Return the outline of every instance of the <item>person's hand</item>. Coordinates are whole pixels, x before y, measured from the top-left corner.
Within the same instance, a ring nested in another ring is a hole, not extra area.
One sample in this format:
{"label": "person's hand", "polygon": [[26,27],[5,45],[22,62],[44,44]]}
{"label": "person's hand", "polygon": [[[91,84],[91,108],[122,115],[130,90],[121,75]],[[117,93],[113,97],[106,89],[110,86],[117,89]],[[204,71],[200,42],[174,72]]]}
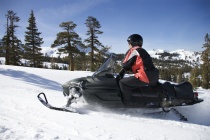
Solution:
{"label": "person's hand", "polygon": [[126,71],[123,69],[121,69],[121,70],[115,79],[116,79],[117,83],[124,77]]}

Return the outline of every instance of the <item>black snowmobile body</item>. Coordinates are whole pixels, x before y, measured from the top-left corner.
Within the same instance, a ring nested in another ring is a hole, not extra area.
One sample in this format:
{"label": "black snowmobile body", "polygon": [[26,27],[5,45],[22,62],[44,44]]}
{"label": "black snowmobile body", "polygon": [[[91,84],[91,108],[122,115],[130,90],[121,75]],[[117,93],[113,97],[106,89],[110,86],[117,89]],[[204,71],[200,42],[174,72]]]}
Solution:
{"label": "black snowmobile body", "polygon": [[166,104],[163,105],[164,100],[167,100],[166,105],[169,106],[174,106],[191,105],[204,101],[198,98],[198,94],[194,92],[192,86],[189,82],[185,82],[178,84],[172,84],[169,82],[162,83],[158,82],[155,86],[147,85],[149,86],[143,86],[133,90],[131,94],[132,94],[132,98],[130,101],[129,106],[123,103],[121,93],[117,82],[115,78],[118,75],[115,72],[116,61],[115,60],[115,55],[112,53],[105,63],[91,76],[83,77],[71,80],[62,85],[63,89],[63,94],[68,97],[70,96],[68,105],[72,104],[72,99],[75,98],[72,94],[72,89],[73,89],[80,93],[79,97],[82,96],[87,103],[94,105],[99,105],[117,107],[134,107],[132,108],[141,107],[162,107]]}

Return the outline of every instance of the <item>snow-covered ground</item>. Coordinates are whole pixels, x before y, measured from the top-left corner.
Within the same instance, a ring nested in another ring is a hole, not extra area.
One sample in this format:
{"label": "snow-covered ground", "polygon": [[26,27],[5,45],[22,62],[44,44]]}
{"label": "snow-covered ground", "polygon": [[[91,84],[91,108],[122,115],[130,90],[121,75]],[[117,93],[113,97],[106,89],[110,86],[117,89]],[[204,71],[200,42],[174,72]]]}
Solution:
{"label": "snow-covered ground", "polygon": [[177,109],[188,118],[188,122],[179,121],[181,120],[171,112],[164,114],[149,115],[145,113],[158,111],[161,109],[110,109],[98,107],[94,107],[81,102],[73,105],[81,114],[63,112],[51,110],[42,105],[37,98],[37,94],[41,92],[45,92],[48,98],[48,100],[52,105],[59,106],[65,105],[66,101],[62,94],[61,85],[67,81],[74,78],[90,75],[92,75],[92,72],[78,71],[73,71],[75,72],[55,70],[12,66],[0,65],[0,140],[10,139],[19,140],[43,139],[46,140],[56,139],[67,140],[106,140],[110,139],[117,140],[166,140],[178,140],[182,139],[189,140],[210,140],[210,90],[199,89],[199,96],[204,99],[204,102],[192,106],[178,107]]}

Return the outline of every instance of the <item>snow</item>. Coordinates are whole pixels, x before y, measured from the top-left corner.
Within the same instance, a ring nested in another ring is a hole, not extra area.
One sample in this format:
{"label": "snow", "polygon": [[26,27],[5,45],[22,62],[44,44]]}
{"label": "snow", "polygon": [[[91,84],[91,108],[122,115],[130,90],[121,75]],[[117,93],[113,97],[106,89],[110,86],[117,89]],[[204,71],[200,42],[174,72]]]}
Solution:
{"label": "snow", "polygon": [[45,140],[58,139],[65,140],[69,139],[74,140],[106,140],[111,139],[116,140],[120,140],[124,139],[129,140],[168,140],[166,139],[175,140],[183,139],[190,140],[197,140],[199,139],[206,140],[210,139],[210,90],[206,90],[201,88],[198,88],[199,96],[204,99],[204,102],[192,106],[178,107],[176,108],[188,118],[188,122],[180,121],[178,117],[171,112],[167,114],[161,114],[149,115],[145,113],[160,111],[160,109],[113,109],[91,106],[83,102],[72,105],[77,109],[80,114],[74,113],[63,112],[51,110],[42,105],[37,98],[38,93],[42,92],[46,93],[49,102],[53,105],[60,107],[66,104],[66,99],[63,97],[61,85],[67,81],[76,78],[92,75],[92,72],[82,71],[75,71],[73,72],[48,69],[44,69],[24,67],[0,65],[0,130],[0,140],[8,139],[13,140],[23,139],[24,140],[41,139]]}
{"label": "snow", "polygon": [[42,52],[45,56],[46,54],[50,57],[56,57],[56,59],[59,55],[62,59],[62,57],[68,56],[64,54],[60,54],[58,50],[58,48],[44,47],[42,47],[41,54]]}
{"label": "snow", "polygon": [[[175,51],[170,51],[170,52],[165,50],[159,49],[152,49],[154,50],[149,50],[148,52],[151,56],[153,58],[160,59],[161,55],[159,55],[165,52],[171,54],[176,54],[178,55],[174,56],[171,58],[170,59],[175,60],[184,60],[192,63],[198,65],[202,64],[204,62],[201,59],[201,52],[197,52],[189,51],[183,49],[173,50]],[[170,58],[168,57],[170,56],[165,56],[164,59],[167,60]]]}
{"label": "snow", "polygon": [[149,50],[148,53],[149,53],[151,57],[156,58],[157,58],[157,59],[161,56],[157,54],[162,53],[164,53],[165,50],[159,49],[152,49],[154,50]]}
{"label": "snow", "polygon": [[0,57],[0,65],[5,64],[5,57]]}
{"label": "snow", "polygon": [[187,51],[183,49],[179,49],[175,51],[171,51],[170,53],[172,54],[176,53],[180,55],[177,57],[172,58],[175,59],[180,60],[178,59],[184,60],[193,61],[197,61],[197,60],[200,56],[201,55],[196,55],[196,53],[191,51]]}

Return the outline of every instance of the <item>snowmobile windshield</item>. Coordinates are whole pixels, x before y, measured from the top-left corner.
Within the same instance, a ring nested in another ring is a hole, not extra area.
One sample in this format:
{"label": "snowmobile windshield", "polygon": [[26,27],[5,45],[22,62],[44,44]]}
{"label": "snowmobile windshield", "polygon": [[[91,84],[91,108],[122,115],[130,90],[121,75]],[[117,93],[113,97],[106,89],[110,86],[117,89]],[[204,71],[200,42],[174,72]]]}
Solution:
{"label": "snowmobile windshield", "polygon": [[110,56],[100,67],[93,75],[93,76],[108,77],[114,77],[113,75],[115,67],[115,63],[116,63],[115,59],[115,55],[113,54],[110,55]]}

